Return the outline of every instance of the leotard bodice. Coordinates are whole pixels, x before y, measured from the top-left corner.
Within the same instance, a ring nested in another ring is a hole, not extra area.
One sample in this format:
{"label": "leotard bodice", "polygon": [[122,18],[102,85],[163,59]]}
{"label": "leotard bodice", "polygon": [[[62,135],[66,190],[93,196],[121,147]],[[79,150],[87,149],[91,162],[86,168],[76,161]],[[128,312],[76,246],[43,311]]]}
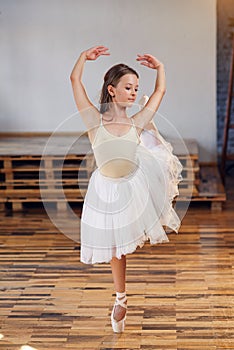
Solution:
{"label": "leotard bodice", "polygon": [[136,152],[137,146],[141,141],[138,133],[132,118],[130,118],[132,123],[131,127],[127,133],[121,136],[117,136],[112,134],[108,131],[103,124],[102,115],[101,113],[100,118],[100,125],[98,126],[92,146],[93,151],[97,166],[99,169],[101,174],[105,176],[114,178],[126,176],[127,175],[134,171],[137,166],[136,159]]}

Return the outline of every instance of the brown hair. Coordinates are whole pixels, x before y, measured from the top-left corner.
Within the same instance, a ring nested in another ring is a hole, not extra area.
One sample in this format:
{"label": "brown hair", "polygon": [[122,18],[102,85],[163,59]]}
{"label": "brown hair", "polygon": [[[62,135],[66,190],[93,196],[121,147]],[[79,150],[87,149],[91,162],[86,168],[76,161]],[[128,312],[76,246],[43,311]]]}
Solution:
{"label": "brown hair", "polygon": [[115,87],[116,87],[121,77],[126,74],[135,74],[139,79],[139,76],[137,72],[132,68],[126,65],[126,64],[121,63],[111,67],[106,73],[104,77],[104,81],[101,92],[100,101],[100,112],[101,114],[109,110],[109,103],[112,102],[112,97],[109,93],[107,88],[109,84]]}

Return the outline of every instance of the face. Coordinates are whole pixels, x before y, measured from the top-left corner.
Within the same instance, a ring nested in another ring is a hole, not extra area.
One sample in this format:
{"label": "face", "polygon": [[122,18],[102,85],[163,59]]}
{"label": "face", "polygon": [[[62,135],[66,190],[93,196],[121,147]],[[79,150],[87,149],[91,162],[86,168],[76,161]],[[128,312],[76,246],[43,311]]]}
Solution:
{"label": "face", "polygon": [[139,80],[135,74],[124,74],[120,79],[116,87],[109,86],[110,88],[109,92],[111,95],[115,95],[115,97],[112,97],[112,101],[117,103],[120,102],[122,106],[131,106],[135,101],[137,96],[138,86]]}

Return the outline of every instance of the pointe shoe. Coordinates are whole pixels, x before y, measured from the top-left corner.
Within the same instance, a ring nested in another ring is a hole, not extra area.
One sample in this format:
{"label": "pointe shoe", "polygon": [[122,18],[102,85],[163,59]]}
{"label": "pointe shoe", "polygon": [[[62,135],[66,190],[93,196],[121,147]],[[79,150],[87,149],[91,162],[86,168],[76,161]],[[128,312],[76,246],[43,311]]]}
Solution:
{"label": "pointe shoe", "polygon": [[115,333],[120,333],[124,331],[126,316],[126,312],[124,318],[118,321],[114,319],[114,314],[115,306],[120,305],[125,308],[127,309],[127,305],[125,303],[126,299],[127,301],[126,292],[123,293],[122,294],[122,298],[123,296],[125,297],[120,300],[117,296],[115,302],[115,303],[112,310],[111,317],[112,328]]}

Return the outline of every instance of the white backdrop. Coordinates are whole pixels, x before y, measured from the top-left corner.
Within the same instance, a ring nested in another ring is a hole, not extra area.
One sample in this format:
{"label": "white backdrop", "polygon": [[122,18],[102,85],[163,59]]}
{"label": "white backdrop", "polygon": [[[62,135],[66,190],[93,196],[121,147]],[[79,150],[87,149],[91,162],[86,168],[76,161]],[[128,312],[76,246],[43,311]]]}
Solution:
{"label": "white backdrop", "polygon": [[[139,98],[145,93],[150,96],[155,84],[156,72],[139,64],[136,60],[136,54],[151,53],[164,63],[166,71],[167,91],[158,111],[174,126],[183,138],[195,138],[199,145],[199,160],[204,161],[216,161],[216,0],[97,0],[9,0],[1,0],[0,5],[0,39],[1,61],[0,69],[1,87],[0,104],[1,131],[53,131],[70,116],[77,112],[70,81],[70,74],[81,51],[96,45],[104,45],[110,48],[111,56],[100,56],[97,61],[85,63],[83,79],[88,95],[94,103],[98,104],[98,93],[101,89],[104,73],[115,63],[126,63],[138,71],[140,78]],[[59,131],[86,130],[78,114],[62,126]],[[160,131],[165,134],[168,130],[160,130],[160,125],[158,125]],[[157,125],[157,115],[154,120]]]}

